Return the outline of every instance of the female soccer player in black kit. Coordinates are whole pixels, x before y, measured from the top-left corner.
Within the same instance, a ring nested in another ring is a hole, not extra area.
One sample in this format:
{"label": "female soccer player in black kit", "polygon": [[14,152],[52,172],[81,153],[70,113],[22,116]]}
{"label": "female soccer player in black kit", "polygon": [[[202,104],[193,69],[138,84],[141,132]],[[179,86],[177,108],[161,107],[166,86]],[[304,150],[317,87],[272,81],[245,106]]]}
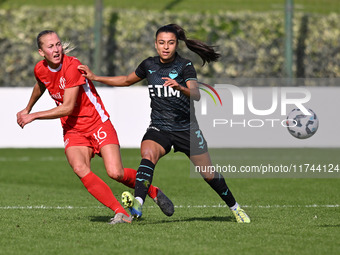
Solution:
{"label": "female soccer player in black kit", "polygon": [[[156,33],[155,47],[159,56],[146,58],[135,71],[126,76],[105,77],[96,75],[86,66],[82,65],[77,68],[83,71],[86,78],[112,86],[129,86],[146,78],[148,82],[149,93],[151,100],[151,123],[142,139],[141,148],[142,159],[137,172],[134,197],[128,192],[122,193],[122,202],[128,208],[133,216],[138,218],[142,216],[142,206],[145,200],[148,188],[152,181],[155,166],[159,159],[168,153],[172,149],[185,153],[195,166],[203,167],[212,165],[206,142],[196,120],[194,111],[190,111],[190,103],[194,100],[198,101],[200,97],[195,69],[191,61],[183,58],[176,52],[178,45],[178,40],[182,40],[190,50],[198,54],[203,61],[203,65],[207,62],[216,61],[220,55],[215,52],[213,48],[198,40],[187,40],[184,29],[175,24],[169,24],[158,29]],[[231,210],[239,223],[249,223],[250,219],[237,202],[226,184],[224,177],[216,172],[201,172],[202,177],[218,194]],[[173,215],[173,209],[169,209],[168,216]],[[169,204],[168,208],[173,208],[173,204]]]}

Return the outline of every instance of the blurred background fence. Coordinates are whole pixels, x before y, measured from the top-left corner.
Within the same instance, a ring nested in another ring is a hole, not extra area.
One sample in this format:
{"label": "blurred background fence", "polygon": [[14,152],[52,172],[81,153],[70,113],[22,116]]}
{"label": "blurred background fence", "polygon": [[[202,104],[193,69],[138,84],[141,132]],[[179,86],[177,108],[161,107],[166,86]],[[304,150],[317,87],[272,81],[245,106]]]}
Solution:
{"label": "blurred background fence", "polygon": [[[39,32],[45,29],[56,30],[63,41],[71,41],[77,48],[70,54],[77,56],[80,61],[94,68],[98,65],[97,72],[103,75],[123,75],[134,71],[140,62],[147,57],[155,55],[154,44],[154,35],[158,27],[170,23],[177,23],[186,29],[189,38],[199,39],[217,47],[222,56],[220,61],[202,67],[200,59],[181,44],[179,52],[194,61],[200,79],[251,78],[287,78],[287,71],[285,65],[285,35],[285,0],[274,1],[262,0],[208,0],[175,0],[153,1],[142,0],[138,1],[127,0],[123,1],[113,0],[102,1],[102,15],[100,15],[100,27],[95,21],[97,12],[95,6],[96,0],[53,1],[33,0],[0,0],[0,87],[19,87],[30,86],[34,83],[33,68],[41,58],[37,51],[36,37]],[[340,78],[340,4],[338,0],[295,0],[292,14],[292,78]],[[95,36],[100,28],[101,33],[99,40]]]}

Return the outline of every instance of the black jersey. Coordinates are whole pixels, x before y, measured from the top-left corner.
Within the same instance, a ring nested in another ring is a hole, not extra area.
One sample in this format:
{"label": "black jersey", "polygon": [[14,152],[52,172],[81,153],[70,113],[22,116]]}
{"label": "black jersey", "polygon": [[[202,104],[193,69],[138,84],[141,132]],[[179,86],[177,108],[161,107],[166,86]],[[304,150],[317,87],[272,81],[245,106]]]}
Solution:
{"label": "black jersey", "polygon": [[[175,80],[182,86],[186,87],[186,81],[191,80],[197,80],[196,72],[191,61],[183,58],[176,53],[175,59],[170,63],[162,63],[159,56],[146,58],[138,67],[135,72],[137,76],[143,79],[147,77],[149,93],[151,100],[151,126],[155,127],[161,130],[172,131],[177,131],[190,130],[190,124],[193,129],[198,127],[195,115],[194,114],[194,109],[190,110],[190,103],[193,108],[193,103],[191,99],[183,94],[181,92],[170,87],[164,87],[163,85],[165,81],[161,77],[169,77]],[[193,115],[189,115],[191,111]]]}

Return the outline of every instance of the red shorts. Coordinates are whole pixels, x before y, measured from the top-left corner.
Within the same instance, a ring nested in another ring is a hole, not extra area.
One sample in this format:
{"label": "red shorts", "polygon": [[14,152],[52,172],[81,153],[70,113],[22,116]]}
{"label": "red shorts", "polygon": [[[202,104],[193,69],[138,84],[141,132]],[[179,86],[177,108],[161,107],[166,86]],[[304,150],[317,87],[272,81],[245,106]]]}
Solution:
{"label": "red shorts", "polygon": [[110,120],[108,120],[103,123],[97,126],[93,131],[86,133],[70,130],[64,132],[64,139],[65,153],[68,147],[75,146],[85,146],[89,147],[93,149],[93,156],[96,154],[100,154],[100,150],[104,145],[111,144],[115,144],[119,145],[118,137],[115,129],[112,124]]}

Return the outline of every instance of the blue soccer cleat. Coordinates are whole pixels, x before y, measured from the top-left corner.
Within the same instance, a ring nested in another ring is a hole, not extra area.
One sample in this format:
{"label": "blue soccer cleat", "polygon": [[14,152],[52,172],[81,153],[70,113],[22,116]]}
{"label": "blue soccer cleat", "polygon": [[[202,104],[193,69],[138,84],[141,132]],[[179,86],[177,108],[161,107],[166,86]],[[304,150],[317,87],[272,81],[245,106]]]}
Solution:
{"label": "blue soccer cleat", "polygon": [[139,201],[134,198],[134,197],[130,192],[126,191],[122,193],[122,203],[125,208],[128,208],[132,217],[138,219],[142,216],[142,206]]}

